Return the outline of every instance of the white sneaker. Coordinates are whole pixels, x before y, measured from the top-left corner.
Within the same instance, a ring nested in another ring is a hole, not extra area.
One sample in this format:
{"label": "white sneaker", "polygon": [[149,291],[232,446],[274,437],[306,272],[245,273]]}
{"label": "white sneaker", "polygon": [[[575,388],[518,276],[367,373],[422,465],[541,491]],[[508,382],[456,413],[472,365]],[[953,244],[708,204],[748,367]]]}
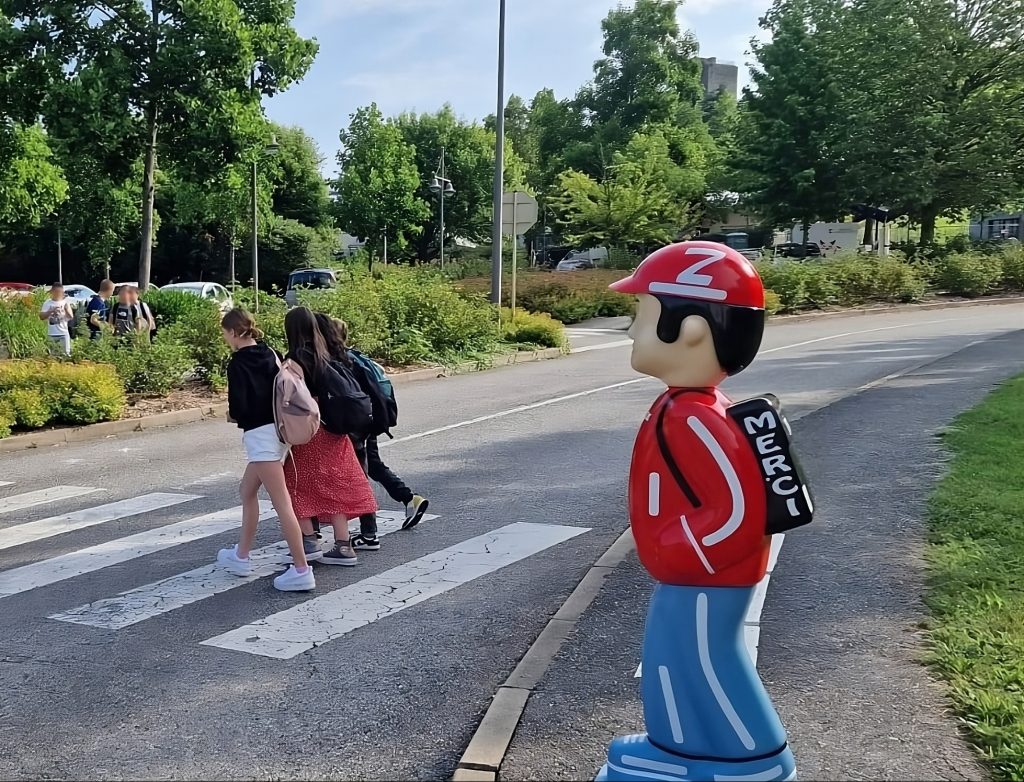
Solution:
{"label": "white sneaker", "polygon": [[275,588],[281,591],[309,591],[315,589],[315,578],[313,574],[312,568],[307,566],[306,572],[301,574],[297,571],[295,567],[291,566],[288,570],[274,579],[273,583]]}
{"label": "white sneaker", "polygon": [[232,547],[227,549],[222,549],[218,552],[217,559],[218,564],[222,565],[232,573],[241,577],[252,575],[253,570],[252,564],[248,558],[244,559],[237,556],[237,547]]}

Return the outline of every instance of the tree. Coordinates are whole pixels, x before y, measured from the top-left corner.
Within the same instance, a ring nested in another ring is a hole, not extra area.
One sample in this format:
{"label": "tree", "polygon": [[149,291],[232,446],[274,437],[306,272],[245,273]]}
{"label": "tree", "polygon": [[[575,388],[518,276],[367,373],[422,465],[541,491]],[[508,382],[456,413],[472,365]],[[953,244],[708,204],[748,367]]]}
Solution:
{"label": "tree", "polygon": [[421,229],[421,224],[429,215],[429,206],[417,193],[421,184],[414,147],[405,141],[401,129],[393,122],[384,120],[376,104],[358,110],[353,114],[348,128],[340,133],[342,148],[337,157],[341,173],[335,185],[337,196],[336,215],[340,226],[366,241],[372,256],[386,237],[399,247],[404,247]]}
{"label": "tree", "polygon": [[44,132],[39,126],[0,127],[0,182],[0,227],[11,229],[28,229],[38,227],[65,201],[68,191],[68,184],[60,167],[55,161]]}
{"label": "tree", "polygon": [[[921,225],[921,244],[933,242],[937,217],[997,208],[1018,197],[1024,180],[1024,4],[1019,0],[961,0],[937,3],[924,0],[854,0],[844,15],[845,33],[835,44],[853,92],[844,90],[841,115],[849,122],[833,124],[831,141],[839,151],[850,180],[854,200],[888,205],[900,214],[908,214]],[[869,28],[857,21],[871,19]]]}
{"label": "tree", "polygon": [[[456,237],[476,242],[485,242],[490,238],[492,222],[495,135],[480,125],[459,120],[451,107],[447,105],[436,113],[416,115],[409,113],[401,115],[394,121],[405,142],[414,149],[419,178],[418,199],[431,207],[425,217],[419,221],[412,246],[418,259],[431,259],[439,255],[440,233],[436,196],[428,189],[431,179],[440,166],[442,147],[445,152],[446,177],[451,180],[456,195],[445,199],[445,233],[448,238]],[[525,172],[523,163],[506,139],[504,183],[507,188],[524,184]]]}
{"label": "tree", "polygon": [[552,205],[560,215],[559,221],[565,228],[565,238],[578,246],[608,246],[624,250],[629,245],[645,245],[666,243],[674,240],[692,219],[686,203],[675,195],[684,185],[675,178],[679,175],[678,168],[671,161],[668,142],[662,134],[649,135],[636,134],[623,153],[617,153],[612,164],[607,167],[602,182],[581,172],[570,170],[560,175],[557,184],[557,192],[551,199]]}
{"label": "tree", "polygon": [[278,153],[267,164],[271,169],[270,175],[273,182],[273,213],[285,219],[291,219],[313,228],[326,228],[332,224],[331,204],[328,186],[320,172],[320,168],[324,160],[315,142],[301,128],[273,125],[272,130],[279,146]]}
{"label": "tree", "polygon": [[856,89],[856,85],[840,73],[835,49],[844,13],[843,0],[777,0],[760,24],[772,38],[769,43],[753,43],[757,64],[751,75],[756,89],[745,92],[736,133],[738,148],[734,165],[735,190],[741,194],[744,205],[775,225],[798,221],[806,228],[817,219],[836,219],[850,204],[843,187],[843,164],[829,143],[832,128],[847,119],[840,108],[841,90]]}
{"label": "tree", "polygon": [[262,130],[259,96],[271,96],[305,74],[316,52],[316,43],[300,38],[290,26],[295,0],[191,0],[184,2],[156,0],[108,0],[102,3],[69,0],[61,3],[20,3],[9,11],[0,44],[3,51],[20,57],[13,67],[34,76],[28,88],[12,89],[6,84],[4,102],[17,104],[23,112],[28,101],[41,98],[41,111],[47,130],[104,165],[109,180],[116,183],[138,159],[143,163],[139,283],[145,288],[150,276],[158,159],[177,166],[189,176],[200,178],[254,151]]}

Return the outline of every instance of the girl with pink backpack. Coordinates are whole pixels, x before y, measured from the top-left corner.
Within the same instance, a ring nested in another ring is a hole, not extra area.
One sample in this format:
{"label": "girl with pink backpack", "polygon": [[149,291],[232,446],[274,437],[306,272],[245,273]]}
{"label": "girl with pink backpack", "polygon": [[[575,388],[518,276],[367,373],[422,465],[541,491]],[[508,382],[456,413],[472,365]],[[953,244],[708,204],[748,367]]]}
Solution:
{"label": "girl with pink backpack", "polygon": [[275,419],[275,391],[280,365],[277,353],[260,341],[264,337],[247,311],[236,308],[227,313],[221,321],[223,336],[233,353],[227,368],[229,419],[243,431],[242,439],[248,463],[240,484],[242,507],[242,526],[239,544],[218,553],[217,562],[241,578],[254,572],[248,555],[256,535],[259,518],[258,492],[261,485],[266,488],[278,516],[283,533],[292,557],[293,565],[274,579],[274,587],[282,591],[309,591],[315,589],[315,578],[305,556],[302,535],[286,484],[283,463],[288,447],[280,440]]}

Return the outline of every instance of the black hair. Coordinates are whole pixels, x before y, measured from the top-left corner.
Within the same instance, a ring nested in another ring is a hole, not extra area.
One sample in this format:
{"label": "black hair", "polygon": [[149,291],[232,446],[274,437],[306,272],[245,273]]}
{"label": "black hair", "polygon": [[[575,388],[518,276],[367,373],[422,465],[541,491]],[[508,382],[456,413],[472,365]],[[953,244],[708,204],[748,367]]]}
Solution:
{"label": "black hair", "polygon": [[318,328],[314,314],[308,308],[300,306],[289,310],[284,319],[284,323],[289,355],[299,363],[307,374],[316,377],[322,374],[330,358],[323,337]]}
{"label": "black hair", "polygon": [[655,295],[662,308],[657,327],[658,338],[669,345],[679,339],[683,322],[690,316],[700,316],[709,324],[718,361],[723,370],[730,376],[737,374],[750,365],[760,348],[765,324],[765,310],[663,295]]}

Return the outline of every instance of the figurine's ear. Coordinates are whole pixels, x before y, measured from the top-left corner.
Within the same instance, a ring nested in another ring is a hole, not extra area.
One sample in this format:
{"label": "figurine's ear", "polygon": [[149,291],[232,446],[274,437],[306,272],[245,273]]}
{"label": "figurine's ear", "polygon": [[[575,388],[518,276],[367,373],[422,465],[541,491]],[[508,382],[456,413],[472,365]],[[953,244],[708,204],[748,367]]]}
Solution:
{"label": "figurine's ear", "polygon": [[710,327],[706,319],[698,315],[691,315],[685,319],[682,325],[680,339],[685,346],[692,348],[711,338],[712,336]]}

